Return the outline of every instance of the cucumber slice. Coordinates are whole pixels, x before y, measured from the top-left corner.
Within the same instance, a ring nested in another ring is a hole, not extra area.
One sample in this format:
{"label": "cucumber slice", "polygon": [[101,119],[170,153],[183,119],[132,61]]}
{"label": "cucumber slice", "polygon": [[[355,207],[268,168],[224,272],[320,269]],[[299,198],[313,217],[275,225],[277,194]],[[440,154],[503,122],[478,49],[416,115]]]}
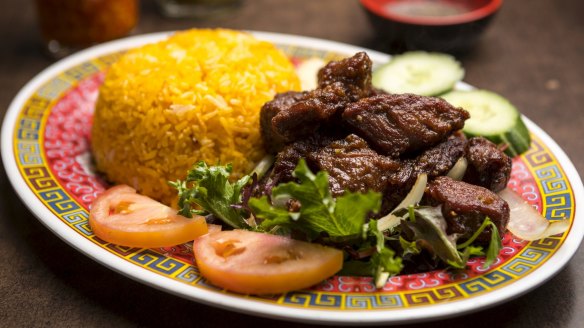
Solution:
{"label": "cucumber slice", "polygon": [[486,90],[470,90],[468,91],[453,91],[442,96],[448,102],[455,106],[464,108],[470,113],[470,117],[465,123],[463,130],[468,136],[482,136],[497,144],[506,144],[505,152],[510,156],[514,157],[528,150],[530,146],[531,141],[529,132],[523,121],[519,112],[508,100],[497,94]]}
{"label": "cucumber slice", "polygon": [[446,54],[415,51],[392,57],[391,61],[375,70],[372,76],[372,82],[375,87],[379,88],[391,93],[412,93],[425,96],[432,96],[441,94],[452,89],[458,81],[462,80],[464,74],[464,70],[459,62],[453,57]]}

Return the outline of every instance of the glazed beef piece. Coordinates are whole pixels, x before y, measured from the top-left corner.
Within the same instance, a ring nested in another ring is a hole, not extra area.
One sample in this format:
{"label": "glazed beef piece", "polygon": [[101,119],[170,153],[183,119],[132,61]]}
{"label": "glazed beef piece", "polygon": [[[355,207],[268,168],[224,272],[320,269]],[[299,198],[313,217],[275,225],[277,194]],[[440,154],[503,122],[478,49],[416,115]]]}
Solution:
{"label": "glazed beef piece", "polygon": [[332,137],[324,135],[320,135],[316,134],[308,138],[294,142],[286,146],[277,154],[274,165],[265,183],[274,185],[280,183],[291,181],[295,178],[291,175],[298,164],[300,158],[306,158],[310,153],[315,152],[334,141]]}
{"label": "glazed beef piece", "polygon": [[402,160],[380,155],[369,147],[366,141],[357,135],[352,134],[343,139],[333,141],[331,137],[316,135],[306,140],[295,142],[285,147],[277,156],[272,174],[274,180],[281,182],[293,180],[292,173],[300,158],[305,158],[310,168],[314,171],[328,171],[331,191],[336,196],[340,195],[346,190],[357,192],[366,192],[370,190],[386,193],[392,197],[387,199],[387,206],[396,205],[411,188],[415,182],[418,175],[422,173],[428,174],[430,178],[446,174],[460,157],[464,155],[466,140],[461,133],[456,133],[443,142],[423,152],[415,158]]}
{"label": "glazed beef piece", "polygon": [[465,120],[469,118],[469,114],[464,109],[454,107],[445,101],[439,98],[419,96],[412,94],[388,94],[364,98],[356,102],[349,104],[343,112],[342,117],[350,126],[355,133],[361,136],[381,154],[397,157],[403,154],[409,154],[438,144],[454,132],[462,128]]}
{"label": "glazed beef piece", "polygon": [[324,88],[330,85],[340,82],[344,88],[347,95],[351,101],[356,101],[359,99],[370,96],[372,89],[371,83],[372,69],[372,63],[368,55],[364,52],[359,52],[353,56],[339,61],[333,61],[318,71],[318,88]]}
{"label": "glazed beef piece", "polygon": [[346,190],[357,192],[365,193],[371,190],[384,193],[389,175],[399,169],[400,163],[385,156],[380,155],[373,151],[363,139],[355,135],[349,135],[345,139],[334,141],[327,146],[307,154],[307,164],[316,171],[326,170],[329,175],[330,188],[333,196],[339,196]]}
{"label": "glazed beef piece", "polygon": [[465,155],[467,140],[463,133],[457,132],[448,137],[446,140],[433,147],[423,151],[422,153],[413,160],[413,165],[414,181],[419,174],[426,173],[430,179],[442,175],[446,175],[458,160]]}
{"label": "glazed beef piece", "polygon": [[340,118],[343,110],[349,103],[374,94],[381,94],[382,92],[371,87],[371,61],[365,52],[361,52],[349,58],[331,62],[321,69],[318,74],[318,88],[312,91],[298,92],[288,92],[276,95],[274,99],[263,106],[260,113],[260,125],[262,137],[266,150],[271,153],[275,153],[282,149],[284,145],[309,136],[322,129],[336,130],[342,123]]}
{"label": "glazed beef piece", "polygon": [[386,192],[383,205],[384,210],[389,211],[397,206],[414,185],[418,175],[423,173],[427,174],[429,179],[432,179],[439,176],[446,175],[458,160],[465,155],[466,141],[464,134],[457,132],[450,136],[444,141],[437,145],[422,152],[414,158],[400,160],[400,166],[398,170],[390,175]]}
{"label": "glazed beef piece", "polygon": [[302,99],[292,104],[287,108],[281,111],[272,118],[272,128],[274,133],[280,137],[286,142],[290,142],[307,137],[315,133],[322,126],[331,124],[334,125],[335,117],[340,118],[340,112],[345,108],[349,101],[345,93],[343,86],[339,83],[335,83],[320,89],[316,89],[305,94]]}
{"label": "glazed beef piece", "polygon": [[501,191],[506,187],[509,180],[512,166],[512,160],[492,142],[482,137],[475,137],[468,140],[467,148],[467,158],[469,164],[463,180],[472,184],[479,185],[495,192]]}
{"label": "glazed beef piece", "polygon": [[277,94],[274,99],[268,102],[261,108],[260,115],[260,131],[266,150],[270,153],[275,153],[281,149],[286,143],[286,139],[275,132],[272,126],[272,119],[280,113],[287,110],[292,105],[305,98],[307,93],[308,92],[301,92],[291,91],[288,92]]}
{"label": "glazed beef piece", "polygon": [[[447,231],[448,234],[456,233],[461,234],[461,240],[468,239],[480,226],[487,215],[495,224],[501,236],[505,233],[507,224],[509,219],[510,211],[508,204],[503,199],[493,192],[485,188],[467,183],[462,181],[458,181],[442,176],[434,179],[428,186],[425,196],[425,200],[434,205],[442,204],[442,212],[448,224]],[[490,239],[490,229],[485,229],[476,240],[480,242],[488,243]]]}
{"label": "glazed beef piece", "polygon": [[340,125],[340,112],[347,106],[349,100],[341,83],[334,83],[321,89],[317,89],[307,92],[289,92],[277,95],[274,100],[266,103],[260,111],[260,129],[265,148],[270,153],[275,153],[281,150],[284,145],[309,137],[322,128],[334,130],[336,125]]}

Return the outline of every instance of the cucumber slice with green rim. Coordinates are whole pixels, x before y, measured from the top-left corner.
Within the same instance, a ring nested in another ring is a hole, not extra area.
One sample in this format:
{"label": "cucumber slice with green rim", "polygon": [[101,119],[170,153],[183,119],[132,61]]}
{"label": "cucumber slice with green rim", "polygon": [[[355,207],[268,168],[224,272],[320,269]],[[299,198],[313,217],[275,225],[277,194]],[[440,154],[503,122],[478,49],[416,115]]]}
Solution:
{"label": "cucumber slice with green rim", "polygon": [[468,136],[482,136],[497,144],[506,144],[505,152],[510,156],[514,157],[528,150],[530,146],[531,141],[529,132],[523,121],[519,112],[508,100],[497,94],[486,90],[471,90],[467,91],[453,91],[441,97],[451,104],[458,107],[462,107],[470,113],[470,117],[465,123],[463,130]]}
{"label": "cucumber slice with green rim", "polygon": [[431,53],[419,51],[405,53],[392,57],[391,61],[375,70],[372,76],[372,82],[375,87],[379,88],[391,93],[412,93],[425,96],[435,96],[451,90],[457,82],[461,81],[464,76],[464,70],[459,62],[453,57],[449,55],[440,53]]}

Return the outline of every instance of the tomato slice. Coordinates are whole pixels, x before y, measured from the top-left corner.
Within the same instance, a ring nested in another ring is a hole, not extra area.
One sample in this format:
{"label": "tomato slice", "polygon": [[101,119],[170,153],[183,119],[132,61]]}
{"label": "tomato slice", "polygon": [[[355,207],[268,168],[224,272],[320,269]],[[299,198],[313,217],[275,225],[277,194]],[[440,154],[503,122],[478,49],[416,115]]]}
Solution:
{"label": "tomato slice", "polygon": [[95,235],[108,242],[124,246],[150,248],[172,246],[190,241],[197,237],[207,233],[208,229],[204,217],[196,216],[190,219],[177,214],[177,211],[148,197],[137,194],[136,190],[126,185],[119,185],[109,189],[93,201],[90,212],[89,223]]}
{"label": "tomato slice", "polygon": [[201,274],[213,284],[228,290],[245,294],[275,294],[310,287],[333,275],[342,268],[343,260],[343,255],[342,251],[329,247],[295,240],[280,236],[242,230],[232,230],[207,234],[195,240],[193,248],[197,265]]}

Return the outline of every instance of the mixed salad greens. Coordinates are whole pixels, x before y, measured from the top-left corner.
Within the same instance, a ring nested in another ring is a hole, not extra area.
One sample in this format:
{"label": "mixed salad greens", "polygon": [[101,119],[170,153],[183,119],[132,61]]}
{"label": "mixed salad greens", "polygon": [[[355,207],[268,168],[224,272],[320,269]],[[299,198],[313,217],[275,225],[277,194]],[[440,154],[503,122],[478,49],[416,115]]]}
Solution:
{"label": "mixed salad greens", "polygon": [[[341,275],[374,276],[377,288],[383,286],[389,277],[399,274],[404,267],[404,262],[426,250],[431,257],[454,269],[463,269],[469,257],[486,255],[486,265],[490,265],[496,258],[502,246],[496,226],[487,218],[473,236],[462,243],[457,243],[457,236],[446,234],[446,222],[439,207],[418,206],[421,195],[407,204],[402,204],[392,212],[392,216],[399,218],[397,225],[381,229],[379,222],[389,218],[373,219],[368,218],[380,210],[382,198],[381,194],[376,192],[359,193],[347,192],[336,198],[331,197],[327,172],[322,171],[313,173],[302,159],[294,171],[294,176],[298,182],[289,182],[275,186],[267,196],[250,197],[246,188],[251,189],[258,178],[257,174],[245,176],[232,184],[229,180],[232,166],[209,166],[203,161],[196,163],[188,173],[186,180],[171,183],[179,192],[179,213],[187,217],[195,215],[209,215],[234,229],[244,229],[259,232],[290,236],[335,247],[345,251],[345,261]],[[485,248],[474,243],[481,232],[490,227],[492,232],[489,245]],[[425,177],[418,180],[412,190],[424,190],[426,181]],[[290,210],[288,204],[291,199],[298,202],[295,210]]]}

